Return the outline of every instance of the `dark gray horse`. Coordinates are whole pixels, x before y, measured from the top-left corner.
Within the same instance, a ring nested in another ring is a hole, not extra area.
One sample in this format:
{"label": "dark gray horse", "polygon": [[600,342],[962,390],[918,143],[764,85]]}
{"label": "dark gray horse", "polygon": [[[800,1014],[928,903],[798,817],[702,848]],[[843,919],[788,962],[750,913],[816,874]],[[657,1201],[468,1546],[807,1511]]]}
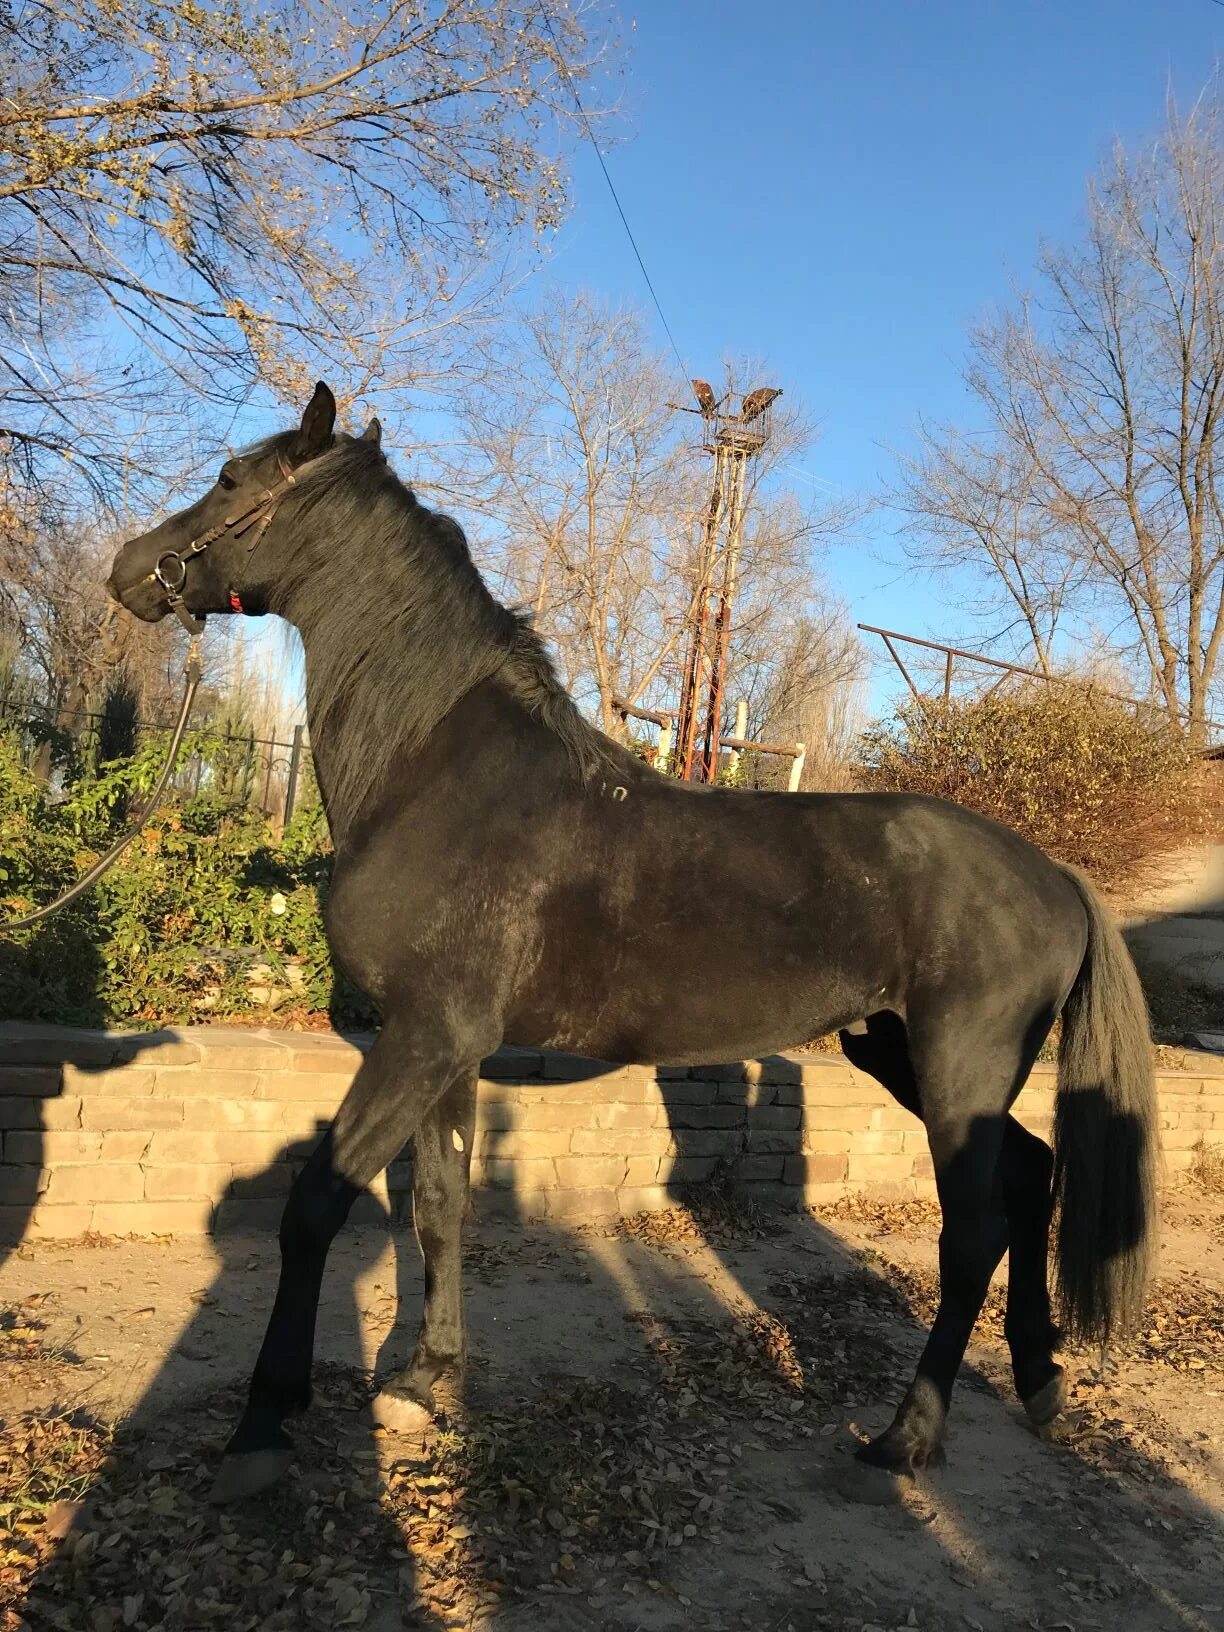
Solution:
{"label": "dark gray horse", "polygon": [[[1090,886],[1005,828],[948,803],[903,795],[778,795],[689,786],[661,777],[583,721],[527,622],[488,593],[455,522],[422,506],[385,463],[376,421],[360,439],[336,432],[333,394],[319,384],[299,426],[229,460],[203,499],[120,549],[109,581],[112,594],[143,620],[231,611],[279,613],[304,639],[312,746],[336,852],[326,923],[337,965],[380,1004],[384,1023],[332,1126],[291,1190],[281,1227],[282,1277],[248,1400],[218,1480],[221,1495],[261,1489],[290,1459],[284,1417],[308,1406],[316,1309],[326,1254],[355,1197],[411,1140],[415,1145],[414,1208],[426,1279],[423,1323],[411,1364],[384,1385],[377,1407],[389,1421],[422,1414],[437,1378],[463,1358],[460,1258],[479,1062],[503,1041],[571,1050],[612,1061],[687,1064],[752,1058],[841,1027],[844,1052],[926,1123],[941,1205],[940,1306],[913,1383],[889,1428],[862,1453],[880,1467],[910,1469],[936,1457],[955,1377],[994,1270],[1010,1247],[1006,1329],[1019,1396],[1035,1423],[1051,1420],[1064,1401],[1047,1280],[1048,1234],[1057,1207],[1056,1263],[1062,1320],[1076,1337],[1103,1339],[1128,1325],[1141,1305],[1153,1231],[1154,1085],[1144,1002],[1128,953]],[[1007,1114],[1057,1016],[1062,1015],[1054,1154]]]}

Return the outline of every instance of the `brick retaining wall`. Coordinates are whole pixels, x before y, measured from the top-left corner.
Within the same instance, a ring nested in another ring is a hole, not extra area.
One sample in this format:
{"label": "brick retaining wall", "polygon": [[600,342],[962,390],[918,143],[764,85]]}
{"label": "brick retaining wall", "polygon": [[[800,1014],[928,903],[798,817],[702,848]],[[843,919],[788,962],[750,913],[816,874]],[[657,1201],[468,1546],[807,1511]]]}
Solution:
{"label": "brick retaining wall", "polygon": [[[152,1033],[103,1033],[10,1023],[0,1029],[0,1238],[206,1232],[215,1228],[274,1227],[291,1177],[338,1105],[360,1060],[361,1041],[325,1035],[203,1027]],[[621,1067],[550,1053],[504,1050],[484,1063],[473,1168],[479,1208],[523,1216],[585,1216],[656,1209],[673,1203],[678,1187],[705,1182],[728,1164],[735,1180],[759,1198],[795,1205],[829,1200],[853,1190],[895,1200],[934,1193],[922,1126],[839,1055],[788,1057],[694,1069]],[[1187,1053],[1183,1070],[1160,1072],[1161,1125],[1166,1171],[1185,1169],[1198,1142],[1224,1147],[1224,1057]],[[400,1160],[359,1205],[365,1218],[409,1217],[410,1163]],[[1018,1115],[1034,1131],[1048,1135],[1053,1093],[1053,1068],[1038,1066],[1019,1101]]]}

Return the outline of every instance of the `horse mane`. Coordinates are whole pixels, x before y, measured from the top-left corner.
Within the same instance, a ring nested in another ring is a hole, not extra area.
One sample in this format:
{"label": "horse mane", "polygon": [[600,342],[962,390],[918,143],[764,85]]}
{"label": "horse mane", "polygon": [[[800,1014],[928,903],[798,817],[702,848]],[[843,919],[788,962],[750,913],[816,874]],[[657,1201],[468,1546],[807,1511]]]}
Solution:
{"label": "horse mane", "polygon": [[[336,834],[346,829],[384,778],[396,756],[420,750],[443,717],[476,685],[493,677],[560,741],[579,780],[585,783],[606,759],[607,743],[582,715],[561,682],[528,615],[503,605],[491,594],[472,559],[463,529],[450,516],[428,509],[394,473],[375,442],[340,434],[332,448],[300,469],[293,495],[283,502],[276,523],[281,542],[276,581],[269,585],[269,607],[291,620],[309,643],[307,685],[312,737],[327,740],[327,804]],[[270,437],[253,452],[287,451],[295,432]]]}

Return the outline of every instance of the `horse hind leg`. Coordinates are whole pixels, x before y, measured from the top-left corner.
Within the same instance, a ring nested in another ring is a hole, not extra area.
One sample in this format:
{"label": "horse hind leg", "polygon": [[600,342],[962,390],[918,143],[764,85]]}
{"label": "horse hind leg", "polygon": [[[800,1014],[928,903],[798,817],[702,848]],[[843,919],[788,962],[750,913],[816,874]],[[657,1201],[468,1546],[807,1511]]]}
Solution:
{"label": "horse hind leg", "polygon": [[[916,1469],[941,1459],[943,1432],[956,1376],[994,1273],[1009,1243],[1002,1171],[1002,1155],[1007,1109],[1027,1071],[1015,1042],[993,1046],[949,1015],[942,1015],[936,1036],[909,1025],[916,1091],[926,1126],[943,1218],[939,1244],[940,1302],[912,1383],[889,1428],[858,1453],[866,1463],[896,1471]],[[1000,1072],[999,1060],[1010,1057],[1014,1064]]]}
{"label": "horse hind leg", "polygon": [[1053,1321],[1048,1285],[1048,1247],[1052,1206],[1053,1155],[1049,1146],[1009,1116],[1003,1140],[1003,1184],[1009,1234],[1009,1268],[1005,1334],[1009,1346],[1017,1392],[1033,1425],[1039,1428],[1051,1422],[1065,1406],[1063,1369],[1052,1358],[1060,1335]]}
{"label": "horse hind leg", "polygon": [[422,1427],[432,1418],[433,1386],[444,1374],[462,1367],[465,1349],[462,1292],[461,1242],[463,1221],[468,1208],[470,1164],[475,1130],[477,1075],[469,1071],[459,1078],[427,1113],[413,1142],[413,1220],[424,1267],[425,1286],[422,1324],[410,1364],[384,1381],[373,1403],[374,1420],[396,1431],[411,1431]]}

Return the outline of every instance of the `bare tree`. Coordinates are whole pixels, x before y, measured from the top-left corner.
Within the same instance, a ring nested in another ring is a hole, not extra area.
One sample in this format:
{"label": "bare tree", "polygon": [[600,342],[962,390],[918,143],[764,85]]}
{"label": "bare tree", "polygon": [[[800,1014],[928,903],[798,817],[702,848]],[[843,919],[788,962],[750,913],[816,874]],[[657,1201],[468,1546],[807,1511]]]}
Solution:
{"label": "bare tree", "polygon": [[581,79],[599,53],[590,36],[597,0],[548,11],[500,0],[395,0],[365,8],[324,0],[257,8],[166,0],[135,8],[83,0],[0,0],[0,390],[5,404],[0,449],[15,483],[83,475],[92,498],[114,498],[150,461],[167,392],[210,401],[213,441],[223,438],[227,415],[259,385],[290,396],[326,367],[357,397],[418,383],[438,368],[452,334],[504,274],[501,251],[519,228],[548,229],[564,207],[564,186],[548,128],[573,110],[563,75]]}
{"label": "bare tree", "polygon": [[[570,299],[554,293],[490,358],[487,384],[466,394],[462,415],[467,444],[436,485],[485,517],[484,553],[497,565],[506,592],[530,608],[556,647],[566,678],[609,731],[619,724],[612,700],[671,706],[698,584],[698,539],[707,504],[708,474],[697,447],[697,420],[676,412],[669,402],[685,397],[665,361],[650,351],[641,317],[582,294]],[[739,571],[726,696],[765,696],[777,658],[806,619],[820,619],[824,611],[813,574],[813,559],[821,543],[841,530],[852,512],[847,505],[803,506],[792,493],[764,487],[760,479],[809,443],[812,431],[801,409],[791,404],[775,416],[768,458],[758,461]]]}
{"label": "bare tree", "polygon": [[1118,148],[1089,190],[1085,237],[1076,249],[1046,249],[1038,265],[1038,290],[1014,311],[974,332],[967,382],[986,421],[981,451],[955,435],[931,436],[906,473],[900,501],[915,520],[912,547],[950,565],[974,558],[991,573],[1024,620],[1039,660],[1048,660],[1049,635],[1067,609],[1110,621],[1156,696],[1197,746],[1203,742],[1224,632],[1224,511],[1218,457],[1224,394],[1224,133],[1218,104],[1203,102],[1185,119],[1172,112],[1164,136],[1136,158]]}
{"label": "bare tree", "polygon": [[688,536],[700,504],[698,467],[684,452],[667,399],[674,389],[666,366],[648,350],[640,317],[581,294],[571,299],[555,293],[498,347],[487,371],[488,383],[467,393],[460,412],[468,444],[443,481],[462,495],[463,508],[484,514],[488,547],[507,592],[529,607],[557,649],[566,678],[609,731],[616,725],[613,695],[636,701],[649,691],[682,638],[679,617],[670,617],[676,598],[677,540]]}

